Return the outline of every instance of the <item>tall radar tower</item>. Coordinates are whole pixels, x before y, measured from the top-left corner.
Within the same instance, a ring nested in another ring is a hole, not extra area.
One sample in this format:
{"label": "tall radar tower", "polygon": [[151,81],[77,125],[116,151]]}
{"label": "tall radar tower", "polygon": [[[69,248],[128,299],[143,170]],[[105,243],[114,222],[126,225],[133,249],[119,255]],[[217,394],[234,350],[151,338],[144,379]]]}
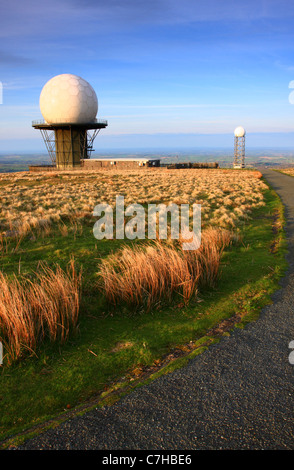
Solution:
{"label": "tall radar tower", "polygon": [[96,94],[93,88],[87,81],[80,77],[72,74],[62,74],[54,77],[47,82],[43,88],[40,95],[40,109],[43,116],[44,120],[40,121],[33,121],[32,126],[36,129],[40,130],[52,162],[59,170],[79,168],[81,164],[81,159],[85,159],[90,158],[90,154],[93,150],[93,143],[95,138],[101,129],[106,128],[108,124],[106,120],[97,120],[96,117],[98,110],[98,102]]}
{"label": "tall radar tower", "polygon": [[243,127],[240,126],[235,129],[234,134],[234,168],[245,168],[245,135],[246,133]]}

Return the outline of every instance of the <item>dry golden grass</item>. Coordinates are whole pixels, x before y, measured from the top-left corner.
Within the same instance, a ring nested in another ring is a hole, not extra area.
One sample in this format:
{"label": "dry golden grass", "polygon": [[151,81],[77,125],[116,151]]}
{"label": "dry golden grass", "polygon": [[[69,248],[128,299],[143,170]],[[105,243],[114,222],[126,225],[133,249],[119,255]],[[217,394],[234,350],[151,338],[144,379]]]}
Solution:
{"label": "dry golden grass", "polygon": [[0,271],[0,337],[7,355],[7,361],[11,362],[21,357],[24,352],[35,351],[38,344],[46,337],[53,341],[59,340],[63,343],[67,338],[70,331],[74,330],[77,326],[79,311],[81,275],[76,273],[74,264],[72,261],[67,272],[62,271],[58,266],[55,272],[44,265],[34,281],[27,281],[21,282],[15,277],[11,280]]}
{"label": "dry golden grass", "polygon": [[196,203],[201,204],[203,226],[214,225],[226,228],[234,228],[242,220],[249,218],[252,209],[264,204],[262,192],[265,186],[258,171],[210,169],[169,170],[163,169],[94,171],[49,173],[32,173],[26,172],[6,174],[0,174],[0,231],[5,235],[26,234],[33,229],[50,231],[51,226],[67,219],[78,221],[92,216],[95,205],[103,202],[115,206],[116,195],[124,195],[126,205],[133,203],[145,204],[152,203]]}
{"label": "dry golden grass", "polygon": [[[115,170],[88,172],[32,173],[27,172],[6,174],[0,174],[0,253],[8,253],[11,249],[16,250],[24,237],[31,232],[31,237],[49,235],[53,226],[57,227],[61,235],[67,236],[70,230],[74,235],[81,230],[83,219],[93,217],[94,206],[103,202],[115,206],[116,195],[124,195],[126,205],[133,203],[145,204],[152,203],[201,204],[202,230],[202,241],[200,249],[193,251],[184,251],[179,243],[157,242],[132,250],[128,248],[102,261],[100,272],[103,290],[108,300],[115,304],[123,301],[132,305],[146,304],[148,308],[158,299],[169,298],[176,292],[186,302],[204,286],[212,286],[217,278],[222,250],[232,240],[232,234],[242,220],[249,219],[252,209],[264,205],[263,191],[266,187],[258,171],[195,169],[172,170],[162,169],[146,169],[142,170]],[[34,283],[21,284],[15,279],[11,281],[4,274],[0,274],[0,329],[3,341],[12,358],[19,358],[25,350],[35,350],[37,343],[47,336],[54,341],[58,336],[62,341],[67,337],[70,328],[75,327],[79,310],[78,298],[80,278],[73,271],[71,275],[58,269],[56,273],[48,270],[39,275]],[[12,237],[17,237],[17,243],[8,244]]]}
{"label": "dry golden grass", "polygon": [[198,293],[198,289],[214,286],[218,276],[221,256],[223,249],[230,244],[235,236],[227,230],[211,228],[203,232],[200,249],[188,251],[182,249],[181,243],[176,243],[156,241],[144,246],[133,248],[125,247],[120,251],[102,261],[99,273],[101,284],[101,288],[107,299],[112,305],[117,305],[122,302],[135,307],[146,305],[148,310],[155,302],[164,299],[171,299],[175,293],[180,295],[185,303]]}
{"label": "dry golden grass", "polygon": [[283,173],[291,176],[294,176],[294,168],[289,168],[281,170],[279,170]]}

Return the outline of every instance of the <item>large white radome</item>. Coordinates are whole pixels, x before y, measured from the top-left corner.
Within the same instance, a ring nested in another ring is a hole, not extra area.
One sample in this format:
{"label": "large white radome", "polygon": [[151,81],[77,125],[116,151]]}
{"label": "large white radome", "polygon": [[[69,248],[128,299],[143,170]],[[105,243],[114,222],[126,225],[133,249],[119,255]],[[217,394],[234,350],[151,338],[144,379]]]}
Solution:
{"label": "large white radome", "polygon": [[243,137],[245,135],[245,131],[243,127],[240,126],[236,128],[234,132],[234,135],[237,137]]}
{"label": "large white radome", "polygon": [[62,74],[54,77],[47,82],[43,88],[40,95],[40,109],[44,119],[48,124],[61,123],[71,123],[78,124],[94,122],[98,111],[98,102],[96,94],[91,85],[85,80],[78,76],[71,74]]}

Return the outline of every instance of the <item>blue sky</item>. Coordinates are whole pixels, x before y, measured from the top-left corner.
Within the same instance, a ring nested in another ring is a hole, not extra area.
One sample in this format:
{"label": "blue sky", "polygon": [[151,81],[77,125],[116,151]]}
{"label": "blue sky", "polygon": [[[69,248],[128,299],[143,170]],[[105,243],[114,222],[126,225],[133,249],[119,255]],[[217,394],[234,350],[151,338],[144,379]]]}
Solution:
{"label": "blue sky", "polygon": [[248,141],[261,146],[271,144],[294,146],[294,104],[289,104],[290,82],[294,80],[294,0],[193,0],[106,0],[52,0],[48,2],[33,0],[0,0],[0,80],[3,85],[3,102],[0,106],[0,152],[45,151],[40,134],[31,127],[31,120],[42,118],[39,108],[39,96],[43,86],[52,77],[61,73],[77,74],[89,81],[96,91],[99,103],[98,117],[108,119],[108,129],[102,131],[95,142],[95,148],[152,146],[186,145],[216,146],[231,142],[234,129],[240,125],[246,127]]}

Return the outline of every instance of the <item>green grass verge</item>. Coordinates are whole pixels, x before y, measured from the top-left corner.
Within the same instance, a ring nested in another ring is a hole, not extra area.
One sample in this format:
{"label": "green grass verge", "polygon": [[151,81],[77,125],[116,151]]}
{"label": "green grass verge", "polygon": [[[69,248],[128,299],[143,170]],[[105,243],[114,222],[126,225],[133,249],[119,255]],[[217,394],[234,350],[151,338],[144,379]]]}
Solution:
{"label": "green grass verge", "polygon": [[82,233],[61,235],[57,228],[48,237],[23,240],[17,251],[0,257],[0,269],[9,274],[15,273],[30,274],[37,268],[40,258],[52,266],[56,261],[64,268],[72,255],[83,269],[84,280],[79,330],[64,346],[46,343],[33,355],[9,367],[3,365],[0,370],[0,439],[3,448],[13,445],[32,435],[30,430],[36,425],[35,434],[49,420],[48,426],[53,426],[73,413],[81,413],[90,407],[110,404],[132,389],[184,365],[190,358],[202,352],[213,342],[218,341],[222,334],[228,334],[234,326],[242,327],[257,318],[262,307],[271,302],[271,295],[279,286],[279,280],[283,275],[287,266],[285,256],[287,248],[283,230],[284,212],[280,199],[271,188],[265,192],[266,206],[255,211],[252,219],[240,227],[243,242],[226,251],[223,256],[220,279],[215,289],[201,294],[195,301],[184,307],[177,302],[169,306],[160,305],[147,314],[142,312],[135,314],[125,309],[117,312],[109,310],[95,286],[97,266],[101,258],[121,247],[121,241],[96,241],[92,234],[93,220],[84,225]]}

